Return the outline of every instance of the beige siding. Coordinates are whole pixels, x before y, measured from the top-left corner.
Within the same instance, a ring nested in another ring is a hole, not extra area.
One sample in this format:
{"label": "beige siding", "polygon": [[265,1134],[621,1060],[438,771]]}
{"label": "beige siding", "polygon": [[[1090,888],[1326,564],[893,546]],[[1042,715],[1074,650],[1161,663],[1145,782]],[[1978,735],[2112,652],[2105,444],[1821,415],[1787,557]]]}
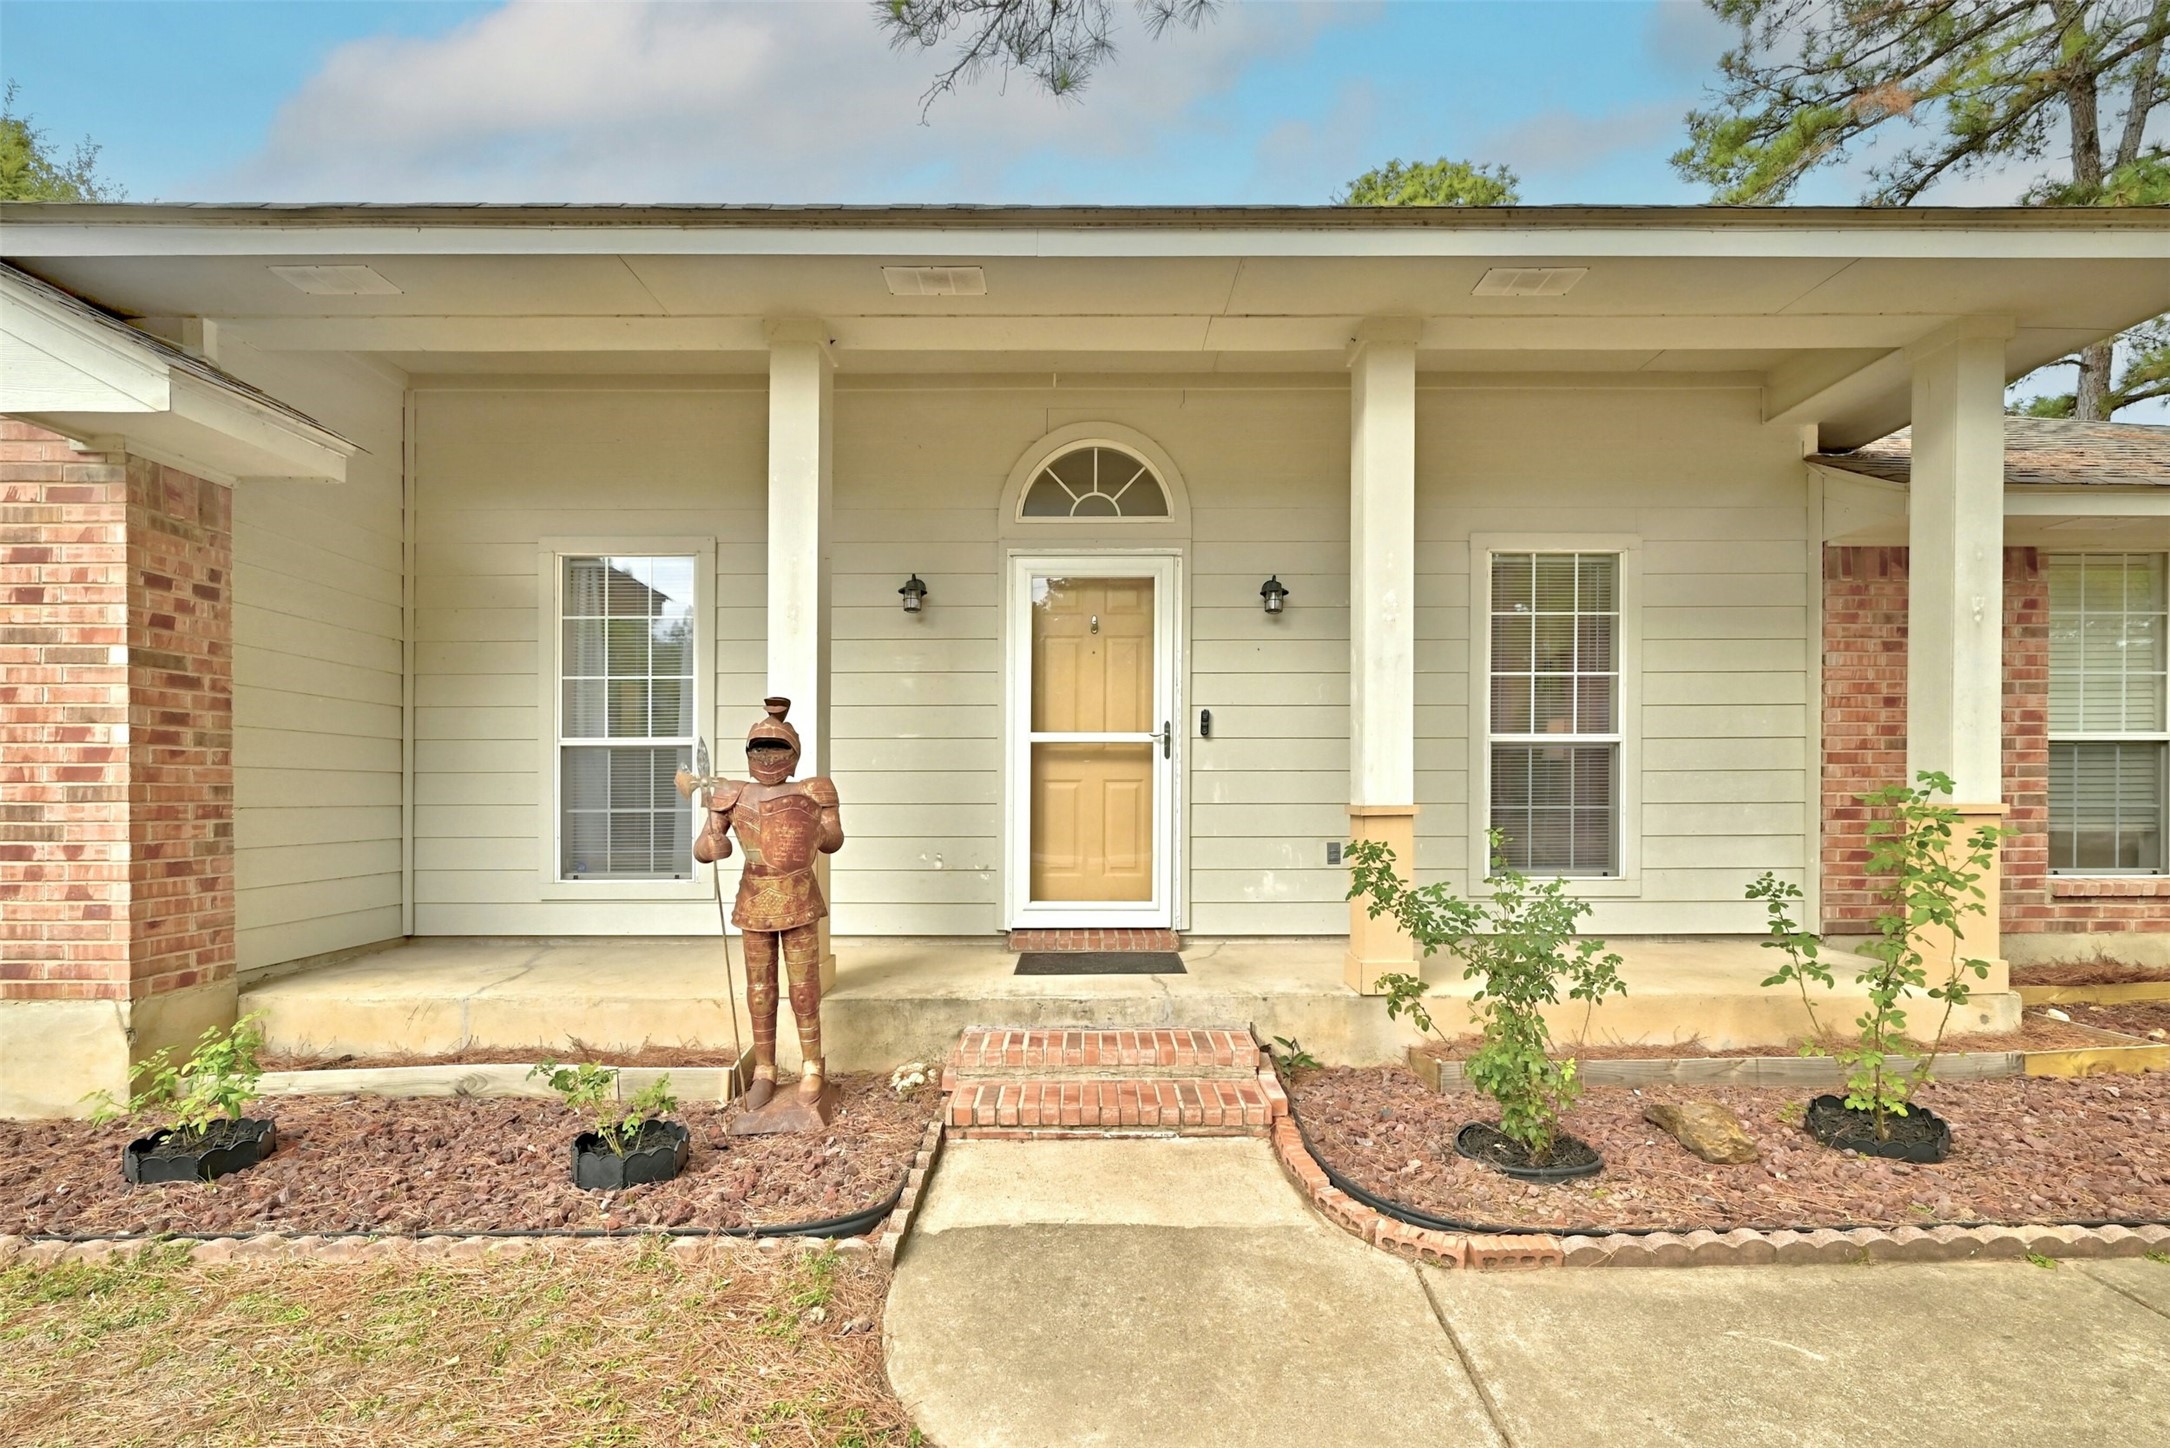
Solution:
{"label": "beige siding", "polygon": [[1419,406],[1419,583],[1418,723],[1419,863],[1426,876],[1466,881],[1470,831],[1469,730],[1485,723],[1469,716],[1469,538],[1477,533],[1613,533],[1639,536],[1642,549],[1641,708],[1627,726],[1639,738],[1643,873],[1638,896],[1598,902],[1594,928],[1621,933],[1754,931],[1761,913],[1741,900],[1743,887],[1766,868],[1800,883],[1807,863],[1809,616],[1806,488],[1794,437],[1761,424],[1754,390],[1590,390],[1425,390]]}
{"label": "beige siding", "polygon": [[235,345],[220,356],[229,370],[267,387],[360,445],[342,485],[244,483],[234,499],[235,854],[238,963],[243,970],[398,936],[401,932],[402,542],[402,393],[398,381],[345,359],[260,355]]}
{"label": "beige siding", "polygon": [[701,722],[711,741],[738,739],[759,710],[764,665],[765,395],[745,390],[421,390],[414,393],[416,534],[415,918],[417,934],[703,933],[715,930],[714,906],[700,901],[629,901],[540,899],[541,843],[550,791],[538,768],[542,731],[550,726],[538,706],[538,674],[555,666],[537,615],[538,543],[552,537],[666,537],[716,545],[714,718]]}

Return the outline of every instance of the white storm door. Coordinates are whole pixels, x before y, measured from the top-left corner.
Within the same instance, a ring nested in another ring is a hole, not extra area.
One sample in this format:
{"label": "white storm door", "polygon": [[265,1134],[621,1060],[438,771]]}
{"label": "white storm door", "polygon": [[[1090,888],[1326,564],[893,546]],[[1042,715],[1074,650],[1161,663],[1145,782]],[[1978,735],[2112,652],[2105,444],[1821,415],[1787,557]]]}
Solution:
{"label": "white storm door", "polygon": [[1009,609],[1009,810],[1012,924],[1021,927],[1172,926],[1175,871],[1178,569],[1176,557],[1164,553],[1013,558]]}

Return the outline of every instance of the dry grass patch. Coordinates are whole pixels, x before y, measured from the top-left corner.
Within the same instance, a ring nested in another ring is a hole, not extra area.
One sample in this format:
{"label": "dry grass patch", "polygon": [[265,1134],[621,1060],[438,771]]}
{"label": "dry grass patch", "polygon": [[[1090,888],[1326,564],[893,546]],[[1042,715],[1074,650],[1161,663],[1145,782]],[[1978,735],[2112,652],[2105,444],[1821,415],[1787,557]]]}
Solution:
{"label": "dry grass patch", "polygon": [[0,1271],[0,1442],[49,1445],[173,1444],[642,1444],[879,1445],[919,1441],[883,1375],[879,1323],[888,1274],[873,1259],[807,1251],[729,1251],[686,1264],[654,1245],[614,1256],[579,1250],[460,1265],[189,1264],[184,1249],[156,1248],[114,1263]]}

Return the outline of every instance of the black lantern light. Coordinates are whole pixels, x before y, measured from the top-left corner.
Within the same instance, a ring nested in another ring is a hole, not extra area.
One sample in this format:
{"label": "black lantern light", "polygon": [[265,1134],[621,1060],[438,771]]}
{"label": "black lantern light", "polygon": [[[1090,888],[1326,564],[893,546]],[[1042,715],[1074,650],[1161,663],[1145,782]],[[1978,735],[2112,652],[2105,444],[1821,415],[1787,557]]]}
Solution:
{"label": "black lantern light", "polygon": [[1277,575],[1270,577],[1261,587],[1259,591],[1264,610],[1269,615],[1277,615],[1283,611],[1284,602],[1290,591],[1279,582]]}
{"label": "black lantern light", "polygon": [[898,591],[902,599],[902,605],[905,612],[915,614],[922,610],[923,602],[929,591],[925,583],[914,573]]}

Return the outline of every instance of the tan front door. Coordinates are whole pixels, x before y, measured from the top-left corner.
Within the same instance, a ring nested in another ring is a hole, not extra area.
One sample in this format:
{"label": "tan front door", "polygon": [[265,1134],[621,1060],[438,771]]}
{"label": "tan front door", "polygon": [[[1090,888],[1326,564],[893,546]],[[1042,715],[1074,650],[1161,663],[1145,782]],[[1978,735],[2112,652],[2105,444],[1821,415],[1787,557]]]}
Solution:
{"label": "tan front door", "polygon": [[1170,848],[1172,772],[1170,634],[1174,564],[1172,558],[1019,561],[1016,683],[1022,754],[1018,764],[1020,916],[1065,925],[1170,923]]}
{"label": "tan front door", "polygon": [[1150,902],[1155,894],[1156,764],[1165,741],[1158,738],[1155,577],[1067,577],[1040,575],[1032,580],[1031,632],[1030,887],[1033,902]]}

